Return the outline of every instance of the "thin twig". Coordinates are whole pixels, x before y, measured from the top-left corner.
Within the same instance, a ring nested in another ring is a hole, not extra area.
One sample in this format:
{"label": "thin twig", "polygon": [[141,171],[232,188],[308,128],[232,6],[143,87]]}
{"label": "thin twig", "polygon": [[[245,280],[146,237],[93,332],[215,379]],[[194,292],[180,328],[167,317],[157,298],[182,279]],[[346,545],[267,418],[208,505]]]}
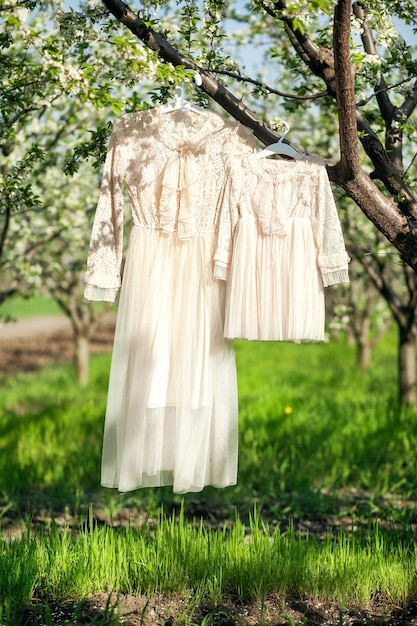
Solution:
{"label": "thin twig", "polygon": [[384,91],[388,91],[397,88],[397,87],[414,79],[414,77],[409,77],[395,84],[388,86],[386,86],[383,88],[375,90],[373,94],[372,94],[367,98],[362,100],[357,103],[357,106],[362,106],[366,105],[366,104],[380,93]]}
{"label": "thin twig", "polygon": [[328,95],[327,91],[315,94],[303,96],[298,95],[294,94],[288,94],[275,89],[265,84],[260,81],[226,70],[215,70],[215,74],[225,75],[235,79],[241,82],[249,83],[264,89],[269,92],[284,98],[298,100],[313,100],[318,99],[324,97]]}
{"label": "thin twig", "polygon": [[404,179],[413,164],[417,157],[417,153],[416,153],[411,160],[410,164],[409,165],[405,171],[403,175],[403,177]]}

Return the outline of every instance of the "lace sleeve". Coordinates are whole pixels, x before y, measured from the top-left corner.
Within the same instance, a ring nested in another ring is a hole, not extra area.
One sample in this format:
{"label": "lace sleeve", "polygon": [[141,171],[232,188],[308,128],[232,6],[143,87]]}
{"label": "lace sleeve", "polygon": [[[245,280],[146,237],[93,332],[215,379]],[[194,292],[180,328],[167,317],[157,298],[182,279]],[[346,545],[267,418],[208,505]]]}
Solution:
{"label": "lace sleeve", "polygon": [[227,281],[230,267],[233,247],[233,235],[239,216],[238,168],[229,166],[227,170],[224,187],[222,191],[221,205],[218,234],[217,245],[214,257],[214,278]]}
{"label": "lace sleeve", "polygon": [[230,267],[233,248],[233,236],[239,217],[239,208],[240,192],[242,184],[242,159],[248,155],[256,151],[256,139],[252,130],[236,122],[230,141],[225,146],[226,155],[225,160],[225,178],[221,198],[217,245],[214,257],[214,278],[227,281]]}
{"label": "lace sleeve", "polygon": [[313,190],[315,201],[315,213],[313,221],[313,225],[316,239],[319,250],[319,256],[318,261],[323,281],[325,287],[338,283],[349,282],[348,271],[348,264],[350,259],[346,251],[341,227],[336,206],[330,184],[325,168],[319,166],[317,173],[317,188]]}
{"label": "lace sleeve", "polygon": [[98,203],[93,224],[87,262],[87,268],[84,278],[85,286],[84,295],[87,300],[102,300],[113,302],[121,283],[120,273],[123,245],[123,219],[124,205],[123,178],[120,136],[121,132],[119,124],[114,127],[110,141],[106,158]]}

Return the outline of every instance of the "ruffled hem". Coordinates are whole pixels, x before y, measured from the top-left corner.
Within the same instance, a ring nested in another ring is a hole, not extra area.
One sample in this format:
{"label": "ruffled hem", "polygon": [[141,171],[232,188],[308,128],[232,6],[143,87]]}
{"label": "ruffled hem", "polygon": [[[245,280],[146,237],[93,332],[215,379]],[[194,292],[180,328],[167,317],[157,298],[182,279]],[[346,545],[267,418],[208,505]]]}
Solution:
{"label": "ruffled hem", "polygon": [[337,254],[326,256],[320,256],[318,261],[323,282],[323,286],[326,287],[340,283],[349,283],[348,268],[348,264],[351,260],[346,251]]}
{"label": "ruffled hem", "polygon": [[84,291],[84,298],[90,301],[98,301],[115,302],[116,297],[118,292],[118,289],[98,287],[91,285],[86,284]]}
{"label": "ruffled hem", "polygon": [[309,223],[302,221],[295,226],[293,222],[288,224],[288,237],[268,236],[260,234],[255,220],[242,218],[237,225],[230,276],[227,288],[225,327],[224,336],[228,338],[243,338],[254,341],[324,341],[324,324],[325,320],[324,293],[321,277],[316,263],[311,262],[316,253],[314,237]]}
{"label": "ruffled hem", "polygon": [[337,270],[333,272],[329,272],[322,274],[323,286],[328,287],[335,284],[344,283],[348,283],[350,282],[347,268],[341,270]]}
{"label": "ruffled hem", "polygon": [[208,483],[193,484],[195,483],[183,483],[175,487],[174,471],[163,471],[153,475],[144,474],[140,483],[130,483],[121,485],[117,482],[110,482],[102,481],[101,486],[108,488],[118,489],[119,493],[124,493],[144,488],[153,488],[167,486],[173,486],[173,492],[180,495],[187,493],[197,493],[202,491],[205,487],[210,486],[216,488],[221,489],[233,486],[237,484],[237,478],[217,482],[215,481]]}

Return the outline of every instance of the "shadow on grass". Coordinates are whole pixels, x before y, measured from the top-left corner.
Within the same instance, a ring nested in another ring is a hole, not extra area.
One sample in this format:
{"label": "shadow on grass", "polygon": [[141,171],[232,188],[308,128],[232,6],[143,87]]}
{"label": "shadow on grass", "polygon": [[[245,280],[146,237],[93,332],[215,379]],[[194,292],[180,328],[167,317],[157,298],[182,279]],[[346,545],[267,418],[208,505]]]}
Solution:
{"label": "shadow on grass", "polygon": [[[21,416],[11,411],[4,415],[0,429],[1,450],[0,461],[0,491],[3,517],[16,517],[48,511],[49,516],[66,513],[85,515],[90,505],[100,510],[101,519],[131,516],[164,506],[166,512],[178,510],[182,507],[187,518],[203,519],[207,524],[215,526],[232,521],[237,513],[245,524],[256,505],[266,522],[286,529],[294,520],[302,532],[315,534],[359,524],[363,525],[375,517],[391,522],[414,523],[416,518],[413,490],[417,489],[416,457],[411,454],[411,438],[417,427],[412,415],[398,409],[395,404],[385,405],[383,418],[380,423],[373,417],[356,424],[345,415],[340,404],[326,403],[312,411],[308,430],[305,415],[299,422],[292,416],[245,417],[245,426],[241,431],[238,485],[222,490],[208,487],[198,494],[174,495],[171,488],[145,489],[125,494],[99,487],[102,424],[104,408],[92,403],[78,405],[72,400],[61,400],[53,404],[35,407]],[[396,495],[382,491],[401,484]],[[369,431],[365,433],[363,424],[372,422]]]}
{"label": "shadow on grass", "polygon": [[298,346],[238,344],[237,349],[240,397],[238,485],[220,491],[209,487],[199,494],[174,495],[171,488],[145,489],[122,495],[99,486],[102,436],[109,365],[109,356],[92,360],[91,386],[82,391],[75,387],[70,368],[47,369],[35,376],[11,381],[0,420],[0,516],[18,518],[28,513],[37,514],[85,516],[90,506],[97,512],[97,519],[107,520],[145,514],[162,506],[166,512],[183,509],[188,519],[195,517],[212,526],[234,521],[236,512],[245,524],[256,505],[266,522],[285,529],[294,520],[303,532],[321,533],[326,528],[364,524],[376,517],[390,523],[410,524],[416,522],[414,495],[417,491],[417,411],[400,409],[392,397],[392,385],[385,388],[384,368],[376,369],[368,374],[369,380],[346,364],[341,346]]}

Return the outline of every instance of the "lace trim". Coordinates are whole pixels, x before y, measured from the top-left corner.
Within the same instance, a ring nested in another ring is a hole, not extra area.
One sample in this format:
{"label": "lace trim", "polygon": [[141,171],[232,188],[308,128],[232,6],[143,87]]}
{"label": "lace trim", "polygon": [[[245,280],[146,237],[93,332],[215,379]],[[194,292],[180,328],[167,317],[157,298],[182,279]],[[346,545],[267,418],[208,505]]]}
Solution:
{"label": "lace trim", "polygon": [[342,269],[344,270],[339,270],[322,274],[323,286],[326,287],[336,284],[341,283],[349,283],[348,269]]}
{"label": "lace trim", "polygon": [[229,269],[226,267],[215,265],[214,270],[214,278],[218,280],[228,281],[229,275]]}
{"label": "lace trim", "polygon": [[84,292],[84,298],[90,301],[98,301],[115,302],[116,297],[119,289],[97,287],[90,285],[86,285]]}

